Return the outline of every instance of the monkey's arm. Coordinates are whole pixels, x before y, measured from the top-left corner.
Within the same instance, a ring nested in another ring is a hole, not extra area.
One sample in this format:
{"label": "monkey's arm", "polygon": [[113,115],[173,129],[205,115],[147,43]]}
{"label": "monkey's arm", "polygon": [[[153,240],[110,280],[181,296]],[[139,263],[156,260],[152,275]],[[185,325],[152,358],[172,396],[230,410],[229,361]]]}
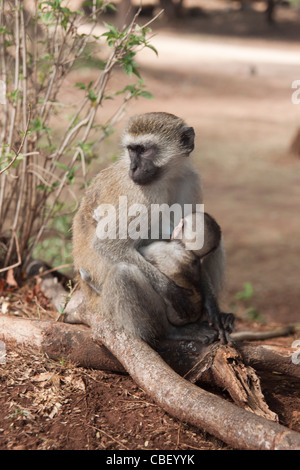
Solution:
{"label": "monkey's arm", "polygon": [[[224,282],[225,268],[225,253],[222,236],[219,245],[215,250],[207,255],[203,261],[203,266],[210,280],[214,295],[215,295],[217,299],[222,290]],[[203,204],[202,186],[200,177],[197,171],[192,168],[190,174],[186,175],[185,180],[186,182],[182,190],[182,193],[180,199],[180,203],[185,204],[192,204],[192,211],[195,212],[198,204]]]}
{"label": "monkey's arm", "polygon": [[[179,286],[148,261],[130,244],[123,240],[101,240],[96,237],[93,243],[93,249],[101,258],[99,262],[101,265],[101,260],[108,259],[108,265],[121,263],[125,263],[136,266],[146,278],[154,289],[162,298],[170,303],[173,306],[172,317],[168,319],[175,325],[182,325],[194,320],[195,316],[192,303],[189,297],[191,292]],[[87,271],[84,272],[85,281],[99,294],[101,287],[91,280],[98,279],[102,276],[93,276]],[[115,249],[116,242],[118,245],[118,249]]]}
{"label": "monkey's arm", "polygon": [[201,275],[199,278],[199,291],[201,292],[203,307],[206,314],[210,323],[218,330],[221,342],[224,344],[231,343],[230,333],[232,332],[234,325],[234,321],[235,319],[233,314],[229,314],[221,313],[219,307],[217,300],[212,287],[211,282],[205,270],[201,268]]}

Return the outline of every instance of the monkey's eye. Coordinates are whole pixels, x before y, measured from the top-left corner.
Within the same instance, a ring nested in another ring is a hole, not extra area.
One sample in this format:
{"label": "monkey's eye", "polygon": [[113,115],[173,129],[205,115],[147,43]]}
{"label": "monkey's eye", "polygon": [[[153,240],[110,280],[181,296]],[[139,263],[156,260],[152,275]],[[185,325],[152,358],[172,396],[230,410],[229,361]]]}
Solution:
{"label": "monkey's eye", "polygon": [[127,147],[130,157],[132,158],[138,156],[146,159],[150,159],[154,157],[155,153],[155,148],[154,146],[150,146],[138,145],[130,145]]}
{"label": "monkey's eye", "polygon": [[128,145],[127,148],[130,155],[141,155],[144,151],[145,150],[144,146],[140,145]]}
{"label": "monkey's eye", "polygon": [[141,154],[143,158],[144,158],[148,159],[153,158],[153,157],[155,153],[155,149],[153,147],[149,147],[149,148],[143,150]]}

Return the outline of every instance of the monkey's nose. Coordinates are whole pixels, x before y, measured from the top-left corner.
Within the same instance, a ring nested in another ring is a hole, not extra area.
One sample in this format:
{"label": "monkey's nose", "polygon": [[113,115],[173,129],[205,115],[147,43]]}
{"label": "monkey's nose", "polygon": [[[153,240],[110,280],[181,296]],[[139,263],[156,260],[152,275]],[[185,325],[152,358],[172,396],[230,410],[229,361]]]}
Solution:
{"label": "monkey's nose", "polygon": [[135,172],[137,168],[137,164],[135,163],[131,163],[130,168],[131,173],[134,173]]}
{"label": "monkey's nose", "polygon": [[133,169],[130,168],[129,172],[129,176],[132,180],[134,178],[134,174],[135,174],[136,169],[137,168]]}

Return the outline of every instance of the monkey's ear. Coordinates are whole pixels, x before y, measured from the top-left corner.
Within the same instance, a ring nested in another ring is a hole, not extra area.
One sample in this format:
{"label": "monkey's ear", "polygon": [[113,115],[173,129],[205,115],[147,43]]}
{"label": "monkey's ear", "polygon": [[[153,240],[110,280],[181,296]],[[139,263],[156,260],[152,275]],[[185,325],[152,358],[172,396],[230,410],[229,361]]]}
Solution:
{"label": "monkey's ear", "polygon": [[184,126],[181,131],[181,142],[188,153],[190,153],[193,151],[194,147],[194,143],[195,133],[193,128],[192,127]]}

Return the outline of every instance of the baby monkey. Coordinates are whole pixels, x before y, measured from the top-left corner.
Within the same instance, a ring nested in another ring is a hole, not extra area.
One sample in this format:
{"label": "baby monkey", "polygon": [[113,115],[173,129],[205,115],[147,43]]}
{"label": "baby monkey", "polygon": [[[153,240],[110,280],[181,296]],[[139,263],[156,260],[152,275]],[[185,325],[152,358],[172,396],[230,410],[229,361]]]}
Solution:
{"label": "baby monkey", "polygon": [[[173,326],[172,318],[173,306],[165,299],[167,306],[167,317],[170,323],[169,338],[190,340],[196,339],[199,331],[199,340],[212,342],[216,340],[218,336],[223,344],[230,342],[230,335],[234,326],[234,315],[220,312],[219,306],[209,278],[202,266],[202,262],[205,257],[218,248],[221,241],[221,230],[218,224],[208,213],[195,213],[187,215],[175,228],[171,236],[171,240],[161,241],[155,241],[148,245],[138,248],[143,257],[179,286],[190,292],[193,311],[193,316],[189,315],[190,323],[179,326]],[[101,289],[92,280],[88,271],[79,268],[81,278],[101,296]],[[205,317],[216,330],[215,334],[211,328],[207,328],[202,322]],[[199,235],[199,220],[201,221],[200,230],[202,234],[200,244],[198,239]]]}
{"label": "baby monkey", "polygon": [[[171,241],[157,241],[143,247],[139,250],[144,257],[152,264],[156,266],[162,273],[172,280],[179,286],[191,291],[191,299],[195,316],[195,322],[202,321],[204,316],[206,315],[208,322],[214,326],[218,332],[222,343],[226,343],[230,342],[230,335],[234,326],[234,315],[220,312],[217,300],[212,288],[211,283],[202,266],[202,262],[205,257],[218,248],[221,241],[221,229],[215,220],[208,213],[191,213],[183,219],[180,222],[175,228],[171,236]],[[202,223],[201,227],[203,238],[201,244],[197,238],[199,235],[199,226],[197,226],[197,216]],[[184,336],[188,335],[189,328],[193,328],[193,323],[186,325]],[[167,314],[168,317],[172,316]]]}

